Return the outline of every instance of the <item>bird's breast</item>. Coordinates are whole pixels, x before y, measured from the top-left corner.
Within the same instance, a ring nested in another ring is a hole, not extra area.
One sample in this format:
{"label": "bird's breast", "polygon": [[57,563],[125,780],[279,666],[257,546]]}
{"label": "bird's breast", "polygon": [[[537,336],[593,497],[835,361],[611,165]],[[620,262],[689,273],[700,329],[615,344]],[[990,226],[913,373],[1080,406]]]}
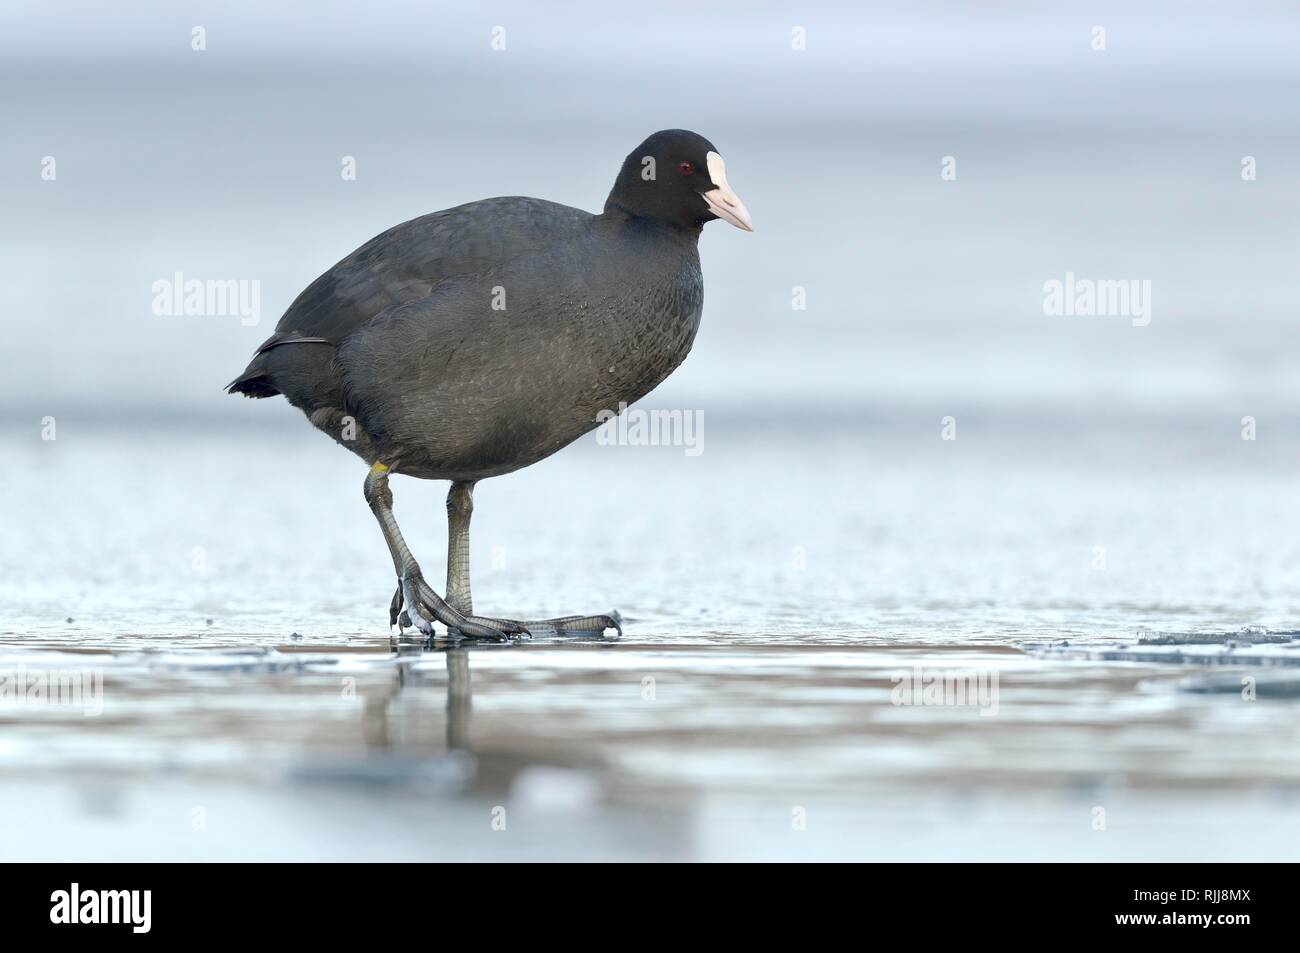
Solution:
{"label": "bird's breast", "polygon": [[703,301],[702,281],[697,270],[657,285],[628,288],[628,295],[610,303],[605,319],[606,327],[615,326],[618,333],[600,335],[599,357],[595,367],[594,388],[605,401],[614,404],[631,403],[646,395],[683,362],[690,350],[699,327]]}

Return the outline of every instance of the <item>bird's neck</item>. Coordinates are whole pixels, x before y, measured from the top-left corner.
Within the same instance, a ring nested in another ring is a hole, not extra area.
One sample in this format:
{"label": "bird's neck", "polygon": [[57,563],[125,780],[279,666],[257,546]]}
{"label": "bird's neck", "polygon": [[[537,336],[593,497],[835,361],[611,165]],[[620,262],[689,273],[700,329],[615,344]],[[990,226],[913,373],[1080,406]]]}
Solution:
{"label": "bird's neck", "polygon": [[612,194],[605,204],[603,212],[596,218],[604,224],[616,229],[623,229],[641,232],[658,232],[671,239],[696,243],[702,231],[702,225],[683,226],[675,223],[641,215],[621,204]]}

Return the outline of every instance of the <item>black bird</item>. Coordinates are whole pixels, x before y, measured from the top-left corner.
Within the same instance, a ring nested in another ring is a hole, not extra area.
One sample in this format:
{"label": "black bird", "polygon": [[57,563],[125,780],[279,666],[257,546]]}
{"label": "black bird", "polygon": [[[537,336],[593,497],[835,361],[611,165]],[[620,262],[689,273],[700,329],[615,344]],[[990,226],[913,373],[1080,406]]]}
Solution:
{"label": "black bird", "polygon": [[[499,639],[541,628],[563,631],[622,630],[618,613],[522,622],[473,615],[470,590],[469,529],[474,484],[542,460],[597,426],[603,418],[649,393],[686,358],[702,317],[703,289],[697,243],[703,225],[716,217],[752,231],[748,211],[727,183],[723,160],[709,140],[687,130],[657,131],[626,157],[601,215],[526,196],[491,198],[418,217],[376,236],[319,277],[295,300],[228,392],[260,398],[282,394],[320,429],[371,464],[364,493],[382,528],[400,582],[390,610],[390,623],[412,622],[428,636],[434,619],[464,636]],[[448,497],[449,539],[446,601],[427,584],[394,519],[388,473],[452,481]]]}

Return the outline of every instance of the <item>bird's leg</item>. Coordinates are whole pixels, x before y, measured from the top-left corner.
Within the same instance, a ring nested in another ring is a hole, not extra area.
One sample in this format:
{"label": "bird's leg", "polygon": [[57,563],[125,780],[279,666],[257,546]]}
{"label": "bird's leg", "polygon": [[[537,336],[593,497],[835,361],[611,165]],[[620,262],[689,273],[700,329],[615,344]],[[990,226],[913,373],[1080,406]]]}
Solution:
{"label": "bird's leg", "polygon": [[472,601],[470,577],[470,554],[469,535],[473,506],[473,483],[458,481],[451,484],[446,503],[448,518],[448,542],[446,599],[449,605],[466,616],[472,614]]}
{"label": "bird's leg", "polygon": [[[472,495],[474,482],[452,482],[447,498],[448,526],[448,543],[446,603],[464,616],[472,613],[472,598],[470,584],[469,524],[473,509]],[[390,605],[390,625],[401,625],[404,596],[400,581]]]}
{"label": "bird's leg", "polygon": [[470,576],[470,525],[473,508],[473,482],[453,482],[447,498],[448,532],[447,603],[471,621],[479,624],[498,628],[519,626],[534,634],[534,627],[544,634],[548,630],[560,634],[587,632],[601,634],[606,628],[613,628],[622,636],[621,617],[616,611],[607,615],[575,616],[525,622],[477,616],[473,615]]}
{"label": "bird's leg", "polygon": [[435,619],[464,636],[501,640],[513,635],[526,633],[526,628],[513,623],[489,624],[466,616],[449,605],[428,586],[416,561],[405,543],[392,511],[393,498],[388,483],[389,467],[377,462],[372,467],[365,481],[365,498],[380,525],[400,582],[400,590],[407,606],[407,614],[424,635],[433,635],[432,623]]}

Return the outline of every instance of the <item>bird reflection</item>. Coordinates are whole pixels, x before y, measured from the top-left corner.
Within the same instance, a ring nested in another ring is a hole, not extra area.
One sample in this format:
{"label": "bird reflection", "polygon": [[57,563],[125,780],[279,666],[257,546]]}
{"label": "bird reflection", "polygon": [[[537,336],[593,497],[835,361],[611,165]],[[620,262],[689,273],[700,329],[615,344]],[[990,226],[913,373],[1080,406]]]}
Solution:
{"label": "bird reflection", "polygon": [[446,742],[449,750],[459,750],[468,752],[470,748],[471,680],[469,666],[469,653],[463,648],[449,648],[445,653],[448,676],[446,708]]}
{"label": "bird reflection", "polygon": [[409,645],[398,646],[396,664],[392,669],[391,678],[383,685],[365,693],[362,727],[367,747],[395,752],[405,749],[435,747],[428,715],[429,690],[435,686],[428,675],[415,667],[415,663],[429,660],[437,653],[446,659],[445,744],[447,751],[471,752],[470,725],[472,699],[469,651],[462,647],[439,646],[435,643],[412,651]]}

